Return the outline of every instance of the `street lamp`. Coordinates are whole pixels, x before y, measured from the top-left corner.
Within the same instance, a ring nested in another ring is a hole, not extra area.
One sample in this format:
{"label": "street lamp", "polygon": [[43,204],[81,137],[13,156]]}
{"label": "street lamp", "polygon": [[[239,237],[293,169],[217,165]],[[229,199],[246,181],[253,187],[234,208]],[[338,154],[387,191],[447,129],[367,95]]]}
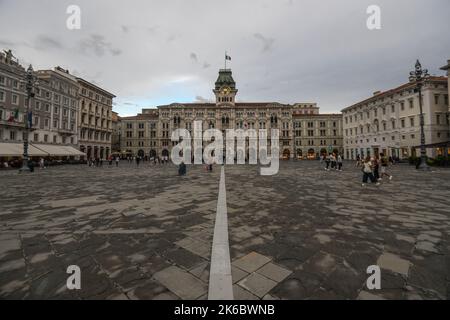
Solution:
{"label": "street lamp", "polygon": [[428,79],[429,75],[427,69],[422,69],[421,64],[418,59],[415,65],[415,70],[410,72],[410,76],[409,78],[410,82],[415,82],[419,95],[420,116],[421,144],[420,148],[421,150],[421,157],[420,164],[418,168],[419,170],[426,171],[430,170],[430,168],[427,164],[427,159],[425,143],[424,123],[424,119],[422,103],[422,92],[421,92],[424,82]]}
{"label": "street lamp", "polygon": [[33,73],[33,69],[31,64],[27,70],[26,77],[26,82],[25,86],[27,95],[27,101],[25,121],[25,133],[23,139],[23,156],[22,167],[18,170],[21,172],[30,172],[29,163],[28,147],[29,143],[28,141],[29,139],[29,134],[31,127],[32,121],[30,111],[31,113],[31,98],[35,97],[34,89],[33,91],[34,86],[38,84],[36,79]]}

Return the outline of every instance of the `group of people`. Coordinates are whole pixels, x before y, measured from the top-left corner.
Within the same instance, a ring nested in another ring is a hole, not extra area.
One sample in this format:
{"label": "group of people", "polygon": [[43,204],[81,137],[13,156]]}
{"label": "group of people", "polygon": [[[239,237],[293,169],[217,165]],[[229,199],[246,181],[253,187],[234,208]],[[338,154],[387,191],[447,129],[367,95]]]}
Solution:
{"label": "group of people", "polygon": [[378,156],[372,157],[368,156],[362,161],[357,159],[357,166],[361,166],[361,170],[363,174],[362,186],[365,186],[369,180],[377,185],[380,185],[380,181],[385,177],[392,181],[393,176],[388,173],[387,169],[389,165],[389,160],[383,153]]}
{"label": "group of people", "polygon": [[328,171],[333,170],[338,171],[342,171],[343,163],[343,159],[341,155],[333,153],[329,153],[328,155],[322,155],[320,158],[320,163],[321,163],[325,162],[325,170]]}

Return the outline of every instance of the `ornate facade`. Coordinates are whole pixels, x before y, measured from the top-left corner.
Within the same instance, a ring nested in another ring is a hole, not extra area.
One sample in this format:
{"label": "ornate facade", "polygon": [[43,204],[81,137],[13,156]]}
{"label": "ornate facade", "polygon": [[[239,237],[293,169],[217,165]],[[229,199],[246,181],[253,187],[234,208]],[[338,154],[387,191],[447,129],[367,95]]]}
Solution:
{"label": "ornate facade", "polygon": [[[375,92],[373,96],[342,110],[344,122],[344,146],[346,158],[355,160],[358,155],[363,157],[382,153],[389,156],[395,156],[401,159],[419,155],[420,137],[420,115],[419,100],[415,82],[409,82],[398,87],[384,92]],[[448,86],[446,77],[431,77],[425,83],[422,89],[425,139],[427,146],[427,156],[432,157],[445,154],[445,149],[438,145],[450,140],[448,112]]]}
{"label": "ornate facade", "polygon": [[334,151],[342,152],[343,135],[342,118],[341,114],[320,114],[319,109],[315,103],[284,104],[273,102],[236,102],[237,88],[230,69],[221,69],[213,90],[215,97],[215,103],[177,103],[159,106],[155,109],[143,109],[142,113],[133,117],[120,117],[120,137],[121,153],[144,157],[153,155],[170,156],[171,150],[176,143],[171,141],[171,132],[178,128],[184,128],[190,131],[192,137],[193,121],[200,120],[203,124],[203,130],[210,128],[221,129],[225,138],[225,129],[268,129],[279,129],[280,137],[280,157],[287,159],[296,157],[307,158],[316,158],[322,152]]}

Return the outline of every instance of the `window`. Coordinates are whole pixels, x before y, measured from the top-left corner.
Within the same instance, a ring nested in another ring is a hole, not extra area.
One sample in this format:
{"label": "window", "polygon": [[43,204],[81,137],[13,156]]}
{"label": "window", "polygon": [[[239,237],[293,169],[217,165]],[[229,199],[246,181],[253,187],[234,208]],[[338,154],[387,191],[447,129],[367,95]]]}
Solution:
{"label": "window", "polygon": [[55,134],[53,137],[53,143],[56,143],[57,142],[57,138]]}
{"label": "window", "polygon": [[415,118],[410,118],[410,126],[413,127],[414,127],[415,124],[414,119]]}
{"label": "window", "polygon": [[4,84],[3,85],[7,82],[6,81],[4,76],[0,76],[0,84]]}
{"label": "window", "polygon": [[39,135],[36,133],[35,132],[33,139],[35,142],[39,142],[38,141],[39,137],[38,139]]}
{"label": "window", "polygon": [[18,105],[18,96],[14,94],[12,96],[12,102],[13,104]]}
{"label": "window", "polygon": [[412,100],[409,100],[409,105],[410,109],[413,109],[414,107],[414,100],[410,99]]}
{"label": "window", "polygon": [[440,115],[436,115],[436,121],[437,125],[440,125]]}
{"label": "window", "polygon": [[405,121],[403,118],[401,121],[401,127],[404,128],[405,128]]}
{"label": "window", "polygon": [[391,105],[391,113],[394,113],[395,111],[395,105]]}
{"label": "window", "polygon": [[5,95],[3,91],[0,91],[0,101],[3,101],[1,102],[5,101]]}
{"label": "window", "polygon": [[403,101],[399,104],[401,104],[401,111],[404,111],[404,102]]}
{"label": "window", "polygon": [[41,105],[39,101],[36,101],[35,104],[35,108],[36,110],[40,110],[40,107]]}
{"label": "window", "polygon": [[45,127],[48,128],[49,126],[49,119],[45,119]]}
{"label": "window", "polygon": [[58,107],[56,106],[54,106],[54,113],[57,114],[58,114]]}
{"label": "window", "polygon": [[439,97],[440,95],[439,94],[435,94],[434,97],[435,104],[438,105],[439,103]]}
{"label": "window", "polygon": [[16,132],[11,130],[10,133],[10,140],[15,140],[16,138]]}

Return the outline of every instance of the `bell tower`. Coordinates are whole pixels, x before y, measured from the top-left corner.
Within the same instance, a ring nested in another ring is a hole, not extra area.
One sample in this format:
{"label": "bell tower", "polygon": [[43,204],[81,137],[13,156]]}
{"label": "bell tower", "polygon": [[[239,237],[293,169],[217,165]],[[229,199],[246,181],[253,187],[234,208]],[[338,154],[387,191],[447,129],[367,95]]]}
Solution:
{"label": "bell tower", "polygon": [[234,106],[235,104],[235,97],[238,91],[236,88],[236,84],[233,78],[231,69],[220,69],[218,78],[215,83],[215,87],[213,91],[216,97],[216,105],[222,104],[226,104]]}

